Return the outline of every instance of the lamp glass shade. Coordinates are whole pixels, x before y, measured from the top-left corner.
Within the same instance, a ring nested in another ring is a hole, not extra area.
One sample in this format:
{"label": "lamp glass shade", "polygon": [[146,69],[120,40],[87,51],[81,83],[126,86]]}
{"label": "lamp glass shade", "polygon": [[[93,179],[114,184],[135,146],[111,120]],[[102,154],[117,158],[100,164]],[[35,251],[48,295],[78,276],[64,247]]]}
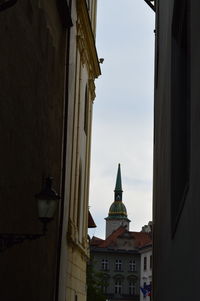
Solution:
{"label": "lamp glass shade", "polygon": [[48,219],[52,219],[54,215],[57,205],[57,200],[53,200],[38,199],[38,216],[41,220],[43,218]]}
{"label": "lamp glass shade", "polygon": [[48,220],[52,219],[54,215],[60,197],[52,188],[52,178],[48,177],[45,182],[40,193],[36,194],[35,196],[37,200],[38,206],[38,215],[39,219]]}

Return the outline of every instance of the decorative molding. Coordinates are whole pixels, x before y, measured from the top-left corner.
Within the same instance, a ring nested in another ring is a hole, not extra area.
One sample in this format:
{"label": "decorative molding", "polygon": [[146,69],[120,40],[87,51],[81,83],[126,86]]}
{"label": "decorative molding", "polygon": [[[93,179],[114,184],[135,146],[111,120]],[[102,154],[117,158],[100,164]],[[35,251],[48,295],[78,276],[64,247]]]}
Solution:
{"label": "decorative molding", "polygon": [[137,282],[138,278],[136,275],[129,275],[128,274],[127,279],[132,281]]}
{"label": "decorative molding", "polygon": [[115,280],[119,280],[117,279],[124,280],[125,278],[125,276],[121,274],[115,274],[115,276],[114,274],[112,278]]}
{"label": "decorative molding", "polygon": [[96,89],[94,81],[94,79],[89,79],[88,86],[91,97],[91,99],[93,102],[96,96],[95,89]]}
{"label": "decorative molding", "polygon": [[87,64],[88,69],[89,71],[90,79],[94,79],[98,77],[101,73],[98,57],[95,44],[95,41],[91,25],[91,23],[87,8],[85,1],[81,0],[77,0],[77,42],[79,50],[80,51],[82,64]]}
{"label": "decorative molding", "polygon": [[83,242],[83,244],[81,244],[78,240],[78,229],[76,225],[75,225],[71,219],[70,218],[68,226],[67,239],[68,243],[70,244],[81,253],[86,260],[90,259],[89,258],[89,252],[88,243]]}
{"label": "decorative molding", "polygon": [[88,238],[86,237],[83,238],[83,243],[82,244],[85,249],[88,250],[89,247]]}

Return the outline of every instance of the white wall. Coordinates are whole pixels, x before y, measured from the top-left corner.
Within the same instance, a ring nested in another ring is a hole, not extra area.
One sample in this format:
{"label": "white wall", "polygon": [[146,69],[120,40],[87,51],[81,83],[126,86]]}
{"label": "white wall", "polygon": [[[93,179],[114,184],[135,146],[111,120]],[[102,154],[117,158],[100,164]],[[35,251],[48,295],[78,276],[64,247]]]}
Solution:
{"label": "white wall", "polygon": [[[152,256],[152,248],[148,248],[148,249],[142,251],[141,256],[141,265],[140,270],[141,268],[140,281],[140,287],[144,287],[144,282],[145,284],[145,281],[148,286],[152,280],[152,268],[150,268],[150,256]],[[145,297],[143,297],[143,294],[141,290],[140,291],[140,301],[150,301],[150,297],[149,296]],[[144,271],[144,257],[148,258],[147,259],[146,271],[145,269]]]}
{"label": "white wall", "polygon": [[127,226],[127,228],[126,228],[129,232],[129,220],[117,219],[110,220],[112,219],[108,219],[107,221],[106,219],[106,238],[114,231],[120,227],[121,226]]}

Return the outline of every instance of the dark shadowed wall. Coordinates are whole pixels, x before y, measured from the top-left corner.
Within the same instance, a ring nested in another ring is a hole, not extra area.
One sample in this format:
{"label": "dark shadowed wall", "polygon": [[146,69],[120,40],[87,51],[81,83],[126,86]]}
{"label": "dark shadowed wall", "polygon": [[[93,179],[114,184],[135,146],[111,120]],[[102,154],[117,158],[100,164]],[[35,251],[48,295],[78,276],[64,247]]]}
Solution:
{"label": "dark shadowed wall", "polygon": [[[43,177],[52,176],[54,180],[54,187],[57,192],[61,193],[63,118],[65,71],[66,32],[63,28],[55,1],[19,0],[16,5],[0,13],[0,38],[1,42],[0,51],[0,143],[0,232],[7,233],[41,233],[42,227],[37,218],[37,206],[34,195],[40,191]],[[48,226],[48,232],[46,236],[34,241],[29,241],[16,245],[0,254],[0,299],[7,301],[22,300],[36,301],[54,300],[56,280],[59,213],[59,208],[54,221]]]}
{"label": "dark shadowed wall", "polygon": [[199,83],[200,73],[200,42],[199,38],[200,22],[199,16],[200,10],[199,1],[158,0],[157,5],[157,26],[156,37],[157,47],[156,51],[155,86],[155,136],[154,159],[154,266],[153,270],[154,284],[154,301],[182,301],[195,300],[199,298],[199,277],[200,261],[199,257],[200,249],[199,235],[200,223],[200,120],[200,87]]}

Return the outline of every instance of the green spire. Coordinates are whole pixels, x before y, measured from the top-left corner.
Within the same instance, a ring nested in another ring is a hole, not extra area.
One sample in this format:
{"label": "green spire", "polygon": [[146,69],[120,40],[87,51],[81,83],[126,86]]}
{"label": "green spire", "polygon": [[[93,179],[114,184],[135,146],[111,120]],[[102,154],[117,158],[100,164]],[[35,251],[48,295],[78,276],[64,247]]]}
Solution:
{"label": "green spire", "polygon": [[117,173],[116,184],[114,192],[115,192],[114,200],[117,201],[122,201],[122,192],[123,194],[122,188],[121,173],[120,163],[119,165],[118,163],[118,171]]}
{"label": "green spire", "polygon": [[112,219],[111,220],[115,219],[120,220],[125,220],[129,221],[127,217],[127,213],[126,208],[122,201],[122,195],[123,191],[122,188],[121,173],[120,164],[118,164],[118,169],[117,173],[116,184],[114,192],[114,201],[111,205],[109,210],[108,217],[107,216],[106,220]]}

